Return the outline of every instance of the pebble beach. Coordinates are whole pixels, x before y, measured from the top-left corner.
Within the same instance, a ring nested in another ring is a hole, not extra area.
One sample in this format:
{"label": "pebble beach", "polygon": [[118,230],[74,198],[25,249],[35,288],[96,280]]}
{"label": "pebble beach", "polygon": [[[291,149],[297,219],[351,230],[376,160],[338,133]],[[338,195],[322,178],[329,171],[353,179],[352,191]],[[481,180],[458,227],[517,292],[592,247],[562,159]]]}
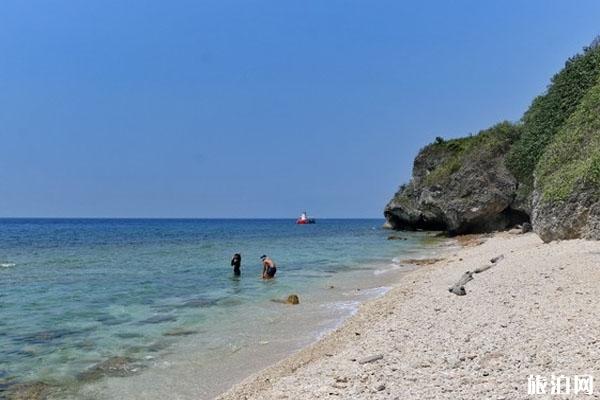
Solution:
{"label": "pebble beach", "polygon": [[[531,379],[535,376],[549,379],[545,394],[550,395],[550,379],[554,376],[600,376],[600,321],[595,317],[599,314],[600,243],[582,240],[543,243],[535,233],[514,234],[506,233],[461,238],[438,259],[421,261],[419,267],[403,276],[386,295],[362,305],[358,312],[340,327],[319,341],[271,367],[256,373],[220,396],[219,400],[266,399],[530,399]],[[458,296],[448,291],[465,272],[488,266],[465,285],[466,295]],[[594,387],[571,388],[571,395],[585,397]],[[500,256],[501,260],[493,264],[490,260]]]}

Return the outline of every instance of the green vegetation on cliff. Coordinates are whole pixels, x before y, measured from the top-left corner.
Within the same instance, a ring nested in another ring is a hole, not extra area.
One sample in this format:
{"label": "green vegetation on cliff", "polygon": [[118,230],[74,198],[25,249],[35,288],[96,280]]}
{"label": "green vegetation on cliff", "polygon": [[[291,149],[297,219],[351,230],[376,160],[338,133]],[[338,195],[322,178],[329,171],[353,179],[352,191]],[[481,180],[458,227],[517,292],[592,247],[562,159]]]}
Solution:
{"label": "green vegetation on cliff", "polygon": [[600,47],[596,39],[590,47],[584,49],[583,53],[570,58],[563,69],[553,77],[546,93],[535,98],[530,107],[525,113],[522,119],[522,134],[520,139],[516,142],[507,158],[507,165],[518,181],[530,191],[533,187],[533,173],[546,148],[570,116],[575,112],[583,97],[598,81],[600,74]]}
{"label": "green vegetation on cliff", "polygon": [[430,185],[439,184],[444,182],[464,165],[468,165],[476,159],[491,159],[506,154],[520,135],[520,126],[506,121],[504,121],[478,133],[477,135],[454,139],[445,141],[439,138],[433,143],[428,146],[428,151],[441,153],[445,155],[445,160],[429,174],[426,179],[426,183]]}
{"label": "green vegetation on cliff", "polygon": [[440,138],[423,149],[416,157],[413,169],[413,179],[398,192],[386,207],[384,213],[391,226],[400,229],[445,229],[451,233],[482,232],[501,229],[531,219],[535,231],[546,242],[558,239],[586,238],[600,240],[600,39],[596,39],[584,52],[569,59],[562,70],[553,77],[547,91],[536,98],[517,124],[503,122],[475,135],[446,141]]}
{"label": "green vegetation on cliff", "polygon": [[553,142],[546,149],[535,171],[536,179],[536,190],[540,191],[542,201],[564,201],[569,199],[574,192],[585,191],[593,195],[597,198],[600,197],[600,84],[596,84],[583,98],[580,104],[556,136]]}

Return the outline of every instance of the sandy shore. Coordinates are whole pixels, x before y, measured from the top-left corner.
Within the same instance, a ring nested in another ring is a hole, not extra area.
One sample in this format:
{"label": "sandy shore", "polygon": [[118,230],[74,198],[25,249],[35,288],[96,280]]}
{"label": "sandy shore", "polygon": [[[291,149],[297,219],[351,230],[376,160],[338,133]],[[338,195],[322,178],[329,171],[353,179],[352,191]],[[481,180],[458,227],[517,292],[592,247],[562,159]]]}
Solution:
{"label": "sandy shore", "polygon": [[[543,244],[535,234],[515,235],[502,233],[494,236],[448,253],[445,261],[423,266],[407,275],[385,296],[362,306],[357,314],[324,339],[273,366],[250,377],[219,397],[220,400],[261,399],[511,399],[550,397],[528,395],[528,377],[535,374],[550,379],[552,374],[569,376],[590,374],[600,378],[600,243],[580,240]],[[448,292],[448,288],[456,282],[465,271],[490,264],[490,259],[503,254],[505,258],[488,270],[477,275],[466,286],[467,295],[459,297]],[[600,395],[600,381],[597,381],[595,393]]]}

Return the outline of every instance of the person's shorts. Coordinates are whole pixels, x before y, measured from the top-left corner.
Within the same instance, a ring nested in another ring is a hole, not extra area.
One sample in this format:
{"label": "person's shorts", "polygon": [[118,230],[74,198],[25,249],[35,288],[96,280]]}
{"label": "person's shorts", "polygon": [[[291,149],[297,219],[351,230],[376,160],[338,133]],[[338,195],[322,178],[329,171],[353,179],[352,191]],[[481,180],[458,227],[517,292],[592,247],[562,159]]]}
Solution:
{"label": "person's shorts", "polygon": [[273,278],[275,276],[276,272],[276,267],[268,267],[266,271],[266,275],[267,275],[271,278]]}

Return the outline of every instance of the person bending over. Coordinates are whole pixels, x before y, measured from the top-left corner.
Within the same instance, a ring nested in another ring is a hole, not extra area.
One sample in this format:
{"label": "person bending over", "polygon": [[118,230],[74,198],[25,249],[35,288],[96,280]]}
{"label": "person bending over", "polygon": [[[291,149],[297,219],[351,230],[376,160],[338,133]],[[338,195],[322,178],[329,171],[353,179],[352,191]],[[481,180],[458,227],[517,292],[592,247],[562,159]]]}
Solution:
{"label": "person bending over", "polygon": [[275,262],[270,258],[266,255],[263,255],[261,258],[263,266],[263,270],[262,277],[264,279],[271,279],[275,277],[276,271],[277,271]]}

